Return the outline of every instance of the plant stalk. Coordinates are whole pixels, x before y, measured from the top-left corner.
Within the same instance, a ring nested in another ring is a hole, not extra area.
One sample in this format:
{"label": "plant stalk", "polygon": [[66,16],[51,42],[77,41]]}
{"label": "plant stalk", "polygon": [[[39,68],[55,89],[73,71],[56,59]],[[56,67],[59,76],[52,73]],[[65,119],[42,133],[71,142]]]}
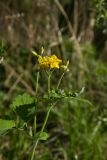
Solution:
{"label": "plant stalk", "polygon": [[59,88],[61,81],[65,73],[66,72],[63,72],[58,82],[57,89]]}
{"label": "plant stalk", "polygon": [[37,72],[36,85],[36,94],[37,96],[38,88],[39,76],[39,71]]}
{"label": "plant stalk", "polygon": [[49,117],[50,112],[54,105],[54,104],[51,106],[50,106],[47,112],[43,125],[40,132],[39,136],[36,141],[32,151],[32,154],[30,160],[34,160],[34,158],[35,150],[39,142],[41,135],[44,130],[45,127],[47,123],[47,121]]}
{"label": "plant stalk", "polygon": [[51,83],[50,85],[51,74],[49,70],[48,79],[48,94],[50,97],[50,87]]}

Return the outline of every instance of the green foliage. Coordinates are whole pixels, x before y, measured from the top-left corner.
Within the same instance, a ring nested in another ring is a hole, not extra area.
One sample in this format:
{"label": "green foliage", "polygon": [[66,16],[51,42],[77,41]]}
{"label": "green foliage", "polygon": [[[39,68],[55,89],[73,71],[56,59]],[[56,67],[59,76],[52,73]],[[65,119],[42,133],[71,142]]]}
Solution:
{"label": "green foliage", "polygon": [[99,63],[96,67],[94,71],[96,74],[98,76],[102,78],[106,78],[105,79],[106,82],[107,74],[107,65],[106,64],[102,64],[100,61]]}
{"label": "green foliage", "polygon": [[[106,37],[107,27],[107,21],[106,0],[90,0],[94,4],[91,5],[85,1],[59,0],[60,3],[67,13],[68,16],[73,28],[77,26],[77,32],[76,36],[83,54],[83,65],[77,60],[78,54],[74,49],[73,39],[63,15],[58,7],[53,0],[41,0],[34,1],[26,0],[13,1],[7,1],[0,3],[0,6],[5,6],[8,10],[12,10],[19,14],[15,16],[14,14],[11,16],[6,13],[4,7],[1,7],[0,28],[1,33],[0,35],[8,44],[8,49],[5,55],[4,65],[0,64],[0,115],[5,118],[5,114],[14,117],[15,121],[4,119],[0,119],[0,134],[6,133],[11,130],[7,135],[0,138],[0,159],[17,160],[28,159],[32,149],[38,140],[43,141],[47,140],[47,142],[40,142],[36,151],[35,149],[36,160],[58,160],[62,159],[66,160],[103,160],[107,159],[107,155],[106,151],[107,145],[106,141],[107,137],[107,69],[106,58],[107,60],[106,49],[102,47],[106,42],[106,38],[103,37],[102,32]],[[48,50],[46,53],[50,54],[50,49],[65,61],[64,64],[69,60],[69,72],[65,73],[59,89],[56,89],[57,83],[62,71],[59,74],[59,70],[55,71],[50,84],[50,95],[47,91],[47,78],[43,69],[41,72],[35,64],[36,60],[30,52],[32,46],[39,51],[39,46],[48,44]],[[89,24],[88,17],[90,21],[91,12],[96,23],[97,24],[92,29]],[[84,39],[89,40],[91,33],[98,36],[95,41],[95,35],[93,38],[94,43],[84,43]],[[0,58],[2,57],[5,51],[5,46],[1,41],[0,46]],[[21,95],[19,94],[26,91],[33,95],[34,91],[36,96],[32,96],[27,93]],[[36,70],[41,73],[37,81],[35,80],[37,75]],[[14,96],[17,96],[13,101],[10,110],[9,106]],[[77,63],[80,63],[80,70],[77,69]],[[75,14],[76,10],[73,5],[78,8],[77,15]],[[101,45],[102,50],[97,50],[98,46]],[[80,86],[79,81],[83,82],[83,86]],[[85,35],[89,29],[89,36]],[[77,93],[78,88],[83,88]],[[93,16],[94,10],[96,14]],[[2,33],[2,26],[4,32]],[[81,38],[83,33],[83,39]]]}
{"label": "green foliage", "polygon": [[42,132],[40,136],[40,140],[47,140],[49,138],[49,134],[45,132]]}
{"label": "green foliage", "polygon": [[2,41],[1,43],[0,41],[0,57],[2,57],[5,50],[5,46]]}
{"label": "green foliage", "polygon": [[105,137],[102,132],[103,127],[102,122],[98,119],[99,116],[95,109],[95,106],[91,106],[91,105],[82,101],[77,101],[79,100],[75,99],[73,101],[69,99],[63,100],[63,104],[58,113],[56,112],[55,112],[58,117],[59,122],[62,124],[62,129],[64,129],[65,133],[65,134],[69,140],[70,143],[68,148],[65,148],[68,156],[68,159],[75,159],[75,155],[76,156],[85,160],[88,159],[98,160],[103,159],[103,154],[102,156],[103,149],[104,149],[102,145]]}
{"label": "green foliage", "polygon": [[97,15],[96,22],[96,26],[99,28],[101,28],[102,25],[103,28],[103,33],[105,33],[106,35],[107,31],[106,27],[107,25],[107,4],[106,0],[93,0],[93,2],[96,8]]}
{"label": "green foliage", "polygon": [[25,121],[28,121],[30,117],[31,119],[32,115],[33,113],[34,115],[34,110],[36,106],[36,104],[34,98],[29,95],[30,94],[25,93],[22,95],[20,95],[16,97],[11,106],[14,111],[18,116],[19,114],[19,117]]}
{"label": "green foliage", "polygon": [[40,133],[39,131],[37,134],[36,132],[36,134],[33,138],[33,140],[36,140],[38,137],[40,140],[44,140],[44,141],[48,139],[49,138],[49,134],[45,132]]}
{"label": "green foliage", "polygon": [[0,134],[2,134],[9,130],[9,129],[13,129],[11,128],[15,127],[15,121],[11,120],[0,119]]}

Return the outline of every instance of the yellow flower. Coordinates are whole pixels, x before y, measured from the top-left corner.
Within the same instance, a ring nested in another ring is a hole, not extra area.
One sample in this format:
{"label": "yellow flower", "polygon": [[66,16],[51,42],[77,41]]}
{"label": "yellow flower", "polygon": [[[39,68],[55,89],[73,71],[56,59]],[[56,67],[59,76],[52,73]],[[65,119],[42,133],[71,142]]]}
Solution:
{"label": "yellow flower", "polygon": [[50,69],[55,68],[59,69],[60,67],[61,62],[62,64],[62,60],[60,59],[55,55],[50,55],[52,56],[43,56],[45,57],[40,56],[39,55],[38,60],[40,67],[45,68],[52,68]]}

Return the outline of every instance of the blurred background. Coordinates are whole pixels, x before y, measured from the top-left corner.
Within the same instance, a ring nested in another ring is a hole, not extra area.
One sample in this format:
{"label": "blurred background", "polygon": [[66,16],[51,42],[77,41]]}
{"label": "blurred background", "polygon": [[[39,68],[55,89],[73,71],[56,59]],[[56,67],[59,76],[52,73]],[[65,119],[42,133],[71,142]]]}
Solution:
{"label": "blurred background", "polygon": [[[37,53],[41,53],[41,47],[44,47],[47,55],[55,54],[65,62],[65,64],[68,59],[70,63],[69,68],[69,72],[65,74],[64,78],[61,83],[60,88],[69,91],[79,92],[83,88],[85,88],[82,98],[85,100],[81,102],[75,99],[63,101],[55,107],[51,114],[46,128],[50,135],[50,137],[47,142],[40,143],[36,152],[37,157],[36,160],[107,160],[107,4],[106,0],[58,0],[15,0],[4,0],[0,2],[0,41],[5,44],[4,60],[0,65],[0,117],[8,116],[11,115],[10,108],[13,99],[18,95],[27,92],[34,97],[35,93],[35,85],[37,73],[37,60],[31,52],[33,50],[37,51]],[[27,160],[32,148],[29,141],[24,134],[12,131],[0,138],[0,160]],[[44,95],[47,85],[47,78],[42,72],[39,85],[39,94]],[[38,120],[38,128],[40,128],[46,111],[45,107],[37,108]],[[52,79],[53,86],[55,86],[62,73],[58,71],[56,71]],[[89,103],[85,103],[87,99]]]}

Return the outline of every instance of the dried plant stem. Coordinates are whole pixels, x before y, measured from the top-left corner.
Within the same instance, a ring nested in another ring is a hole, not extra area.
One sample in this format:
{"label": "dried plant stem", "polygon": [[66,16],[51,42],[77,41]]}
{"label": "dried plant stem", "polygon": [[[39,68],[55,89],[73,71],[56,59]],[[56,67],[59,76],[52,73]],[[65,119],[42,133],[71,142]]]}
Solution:
{"label": "dried plant stem", "polygon": [[72,36],[72,41],[74,45],[74,54],[76,52],[75,56],[73,57],[76,57],[76,61],[79,61],[77,62],[78,66],[78,72],[79,70],[78,77],[78,83],[80,83],[83,76],[83,67],[84,69],[83,64],[84,64],[83,61],[83,56],[80,45],[77,38],[73,27],[67,15],[67,14],[64,9],[62,5],[58,0],[54,0],[59,9],[63,15],[66,21],[70,32]]}
{"label": "dried plant stem", "polygon": [[[31,95],[35,96],[35,92],[25,80],[24,80],[21,76],[20,81],[23,85],[28,91]],[[12,73],[13,71],[13,76],[18,79],[20,75],[15,71],[13,67],[4,60],[3,63],[3,64],[7,69],[8,67],[8,71],[9,69]]]}
{"label": "dried plant stem", "polygon": [[0,61],[0,65],[3,61],[3,57],[1,57]]}

